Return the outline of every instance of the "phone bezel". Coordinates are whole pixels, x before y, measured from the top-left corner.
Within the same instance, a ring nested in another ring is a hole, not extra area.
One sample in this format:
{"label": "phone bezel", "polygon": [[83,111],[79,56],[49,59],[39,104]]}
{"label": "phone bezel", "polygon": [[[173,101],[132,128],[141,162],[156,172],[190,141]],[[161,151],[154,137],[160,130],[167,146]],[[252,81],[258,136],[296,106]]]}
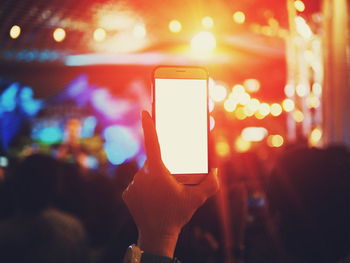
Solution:
{"label": "phone bezel", "polygon": [[207,93],[207,101],[206,105],[207,113],[207,136],[208,158],[208,173],[188,174],[172,174],[178,182],[185,184],[197,184],[201,182],[205,176],[209,173],[210,169],[210,159],[209,138],[210,128],[209,109],[208,105],[209,95],[208,82],[209,84],[209,77],[208,72],[205,68],[196,66],[169,66],[166,65],[162,66],[158,66],[153,70],[152,77],[152,116],[154,123],[156,123],[155,104],[155,78],[170,79],[205,79],[207,83],[206,85]]}

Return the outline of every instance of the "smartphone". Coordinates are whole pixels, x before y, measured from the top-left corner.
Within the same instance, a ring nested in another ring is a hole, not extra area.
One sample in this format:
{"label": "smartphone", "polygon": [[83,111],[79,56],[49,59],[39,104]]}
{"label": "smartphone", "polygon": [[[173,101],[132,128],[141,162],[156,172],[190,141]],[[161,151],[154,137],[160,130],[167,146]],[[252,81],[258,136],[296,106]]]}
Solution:
{"label": "smartphone", "polygon": [[180,183],[187,184],[197,184],[209,173],[209,121],[208,98],[208,73],[206,69],[199,67],[165,66],[158,66],[153,72],[152,105],[152,116],[155,124],[161,151],[162,161],[170,172]]}

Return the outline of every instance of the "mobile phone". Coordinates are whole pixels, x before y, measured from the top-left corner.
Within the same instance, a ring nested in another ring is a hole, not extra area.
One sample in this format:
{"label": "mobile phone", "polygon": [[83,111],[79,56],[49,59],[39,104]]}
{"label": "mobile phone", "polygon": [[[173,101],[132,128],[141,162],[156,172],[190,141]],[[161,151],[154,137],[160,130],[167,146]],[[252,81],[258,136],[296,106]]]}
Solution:
{"label": "mobile phone", "polygon": [[152,105],[152,115],[156,129],[160,146],[162,161],[170,172],[180,183],[187,184],[197,184],[209,173],[209,122],[208,99],[208,73],[206,69],[199,67],[171,66],[158,66],[153,72]]}

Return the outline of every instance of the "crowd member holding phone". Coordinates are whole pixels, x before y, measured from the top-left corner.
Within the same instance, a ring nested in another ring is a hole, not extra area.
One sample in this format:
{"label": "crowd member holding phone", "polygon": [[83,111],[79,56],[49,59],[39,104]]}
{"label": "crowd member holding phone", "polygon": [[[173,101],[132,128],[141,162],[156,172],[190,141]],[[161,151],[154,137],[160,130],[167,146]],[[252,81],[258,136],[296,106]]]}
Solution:
{"label": "crowd member holding phone", "polygon": [[145,164],[135,176],[133,180],[123,194],[123,198],[138,228],[138,241],[137,245],[130,246],[123,262],[157,262],[177,262],[173,258],[176,245],[179,234],[183,226],[187,223],[198,208],[211,196],[217,191],[219,186],[217,175],[217,169],[212,169],[208,175],[198,185],[185,185],[178,182],[170,173],[163,163],[161,157],[161,152],[154,123],[148,112],[142,111],[142,121],[147,159]]}

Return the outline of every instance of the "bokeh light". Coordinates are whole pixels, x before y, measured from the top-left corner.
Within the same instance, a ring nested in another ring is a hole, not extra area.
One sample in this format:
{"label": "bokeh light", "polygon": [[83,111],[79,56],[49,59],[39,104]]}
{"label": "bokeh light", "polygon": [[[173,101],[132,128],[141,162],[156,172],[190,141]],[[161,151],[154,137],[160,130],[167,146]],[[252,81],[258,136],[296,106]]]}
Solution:
{"label": "bokeh light", "polygon": [[243,24],[245,21],[245,14],[241,11],[237,11],[233,14],[233,18],[234,22],[238,23],[239,24]]}
{"label": "bokeh light", "polygon": [[65,39],[66,35],[66,33],[64,29],[62,28],[56,28],[53,33],[53,37],[56,42],[61,42]]}
{"label": "bokeh light", "polygon": [[249,151],[251,147],[251,142],[246,140],[240,136],[236,139],[234,146],[235,146],[235,150],[240,153]]}
{"label": "bokeh light", "polygon": [[224,100],[226,98],[227,94],[227,90],[225,86],[221,84],[214,84],[209,86],[209,94],[211,99],[215,102],[220,102]]}
{"label": "bokeh light", "polygon": [[277,103],[273,103],[270,107],[271,115],[277,117],[275,116],[279,116],[282,112],[282,108],[281,105]]}
{"label": "bokeh light", "polygon": [[294,96],[295,92],[295,90],[293,86],[294,85],[288,84],[287,84],[284,89],[284,92],[287,97],[291,97]]}
{"label": "bokeh light", "polygon": [[295,104],[293,100],[289,99],[285,99],[282,103],[283,108],[286,112],[290,112],[294,110],[295,106]]}
{"label": "bokeh light", "polygon": [[265,103],[261,103],[258,110],[261,115],[266,116],[270,113],[270,108],[269,104]]}
{"label": "bokeh light", "polygon": [[283,145],[284,141],[283,137],[282,136],[277,134],[278,135],[272,135],[268,136],[267,141],[268,146],[273,147],[281,147]]}
{"label": "bokeh light", "polygon": [[306,85],[302,84],[298,84],[296,88],[296,92],[298,96],[303,97],[307,95],[307,90],[308,92],[307,88],[308,88]]}
{"label": "bokeh light", "polygon": [[322,130],[320,128],[317,128],[313,129],[309,136],[309,142],[310,146],[317,146],[319,143],[322,137]]}
{"label": "bokeh light", "polygon": [[213,116],[210,116],[210,130],[213,130],[215,126],[215,120]]}
{"label": "bokeh light", "polygon": [[169,30],[173,33],[179,33],[182,29],[182,23],[181,25],[180,21],[176,20],[171,20],[169,23],[168,28],[169,26]]}
{"label": "bokeh light", "polygon": [[230,152],[230,148],[228,143],[227,142],[222,140],[222,141],[217,142],[215,148],[216,152],[218,156],[223,157],[227,156]]}
{"label": "bokeh light", "polygon": [[102,28],[98,28],[94,31],[93,36],[94,40],[98,42],[99,42],[103,41],[106,37],[106,31]]}
{"label": "bokeh light", "polygon": [[304,119],[304,114],[299,110],[295,110],[292,115],[294,120],[299,123],[303,121]]}
{"label": "bokeh light", "polygon": [[299,12],[303,12],[305,9],[305,5],[302,1],[298,0],[296,0],[294,3],[294,5],[295,9]]}
{"label": "bokeh light", "polygon": [[247,115],[246,115],[243,107],[238,107],[236,111],[235,112],[235,117],[240,120],[243,120],[247,118]]}
{"label": "bokeh light", "polygon": [[227,112],[233,112],[236,108],[237,105],[235,101],[231,99],[227,99],[224,103],[224,107]]}
{"label": "bokeh light", "polygon": [[259,91],[260,87],[260,82],[256,79],[246,79],[244,82],[244,86],[248,92],[252,92],[251,93]]}
{"label": "bokeh light", "polygon": [[216,39],[214,35],[210,32],[199,32],[192,38],[191,43],[191,47],[194,52],[199,53],[208,53],[214,50],[216,46]]}
{"label": "bokeh light", "polygon": [[320,105],[320,99],[318,97],[311,95],[313,96],[309,96],[307,99],[307,104],[309,108],[318,108]]}
{"label": "bokeh light", "polygon": [[318,83],[314,83],[312,86],[312,93],[317,96],[320,96],[322,93],[322,86]]}
{"label": "bokeh light", "polygon": [[267,132],[266,128],[260,127],[247,127],[242,130],[241,135],[244,140],[253,142],[257,142],[261,141],[266,137],[267,133]]}
{"label": "bokeh light", "polygon": [[213,28],[214,24],[214,23],[213,19],[209,16],[205,16],[207,17],[203,17],[201,22],[203,27],[207,29],[209,29]]}
{"label": "bokeh light", "polygon": [[21,29],[20,26],[17,25],[13,25],[10,30],[9,34],[12,39],[15,39],[19,37],[21,33]]}

